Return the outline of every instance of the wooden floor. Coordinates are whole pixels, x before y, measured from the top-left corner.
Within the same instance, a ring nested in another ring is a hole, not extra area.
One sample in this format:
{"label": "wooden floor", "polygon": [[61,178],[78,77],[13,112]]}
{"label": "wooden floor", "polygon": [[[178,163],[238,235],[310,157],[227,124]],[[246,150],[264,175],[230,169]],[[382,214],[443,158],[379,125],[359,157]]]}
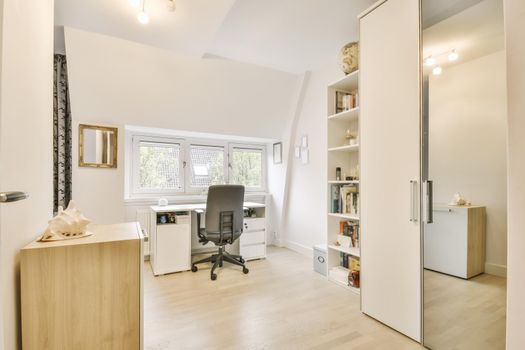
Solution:
{"label": "wooden floor", "polygon": [[425,291],[425,314],[424,318],[425,326],[425,345],[435,350],[447,350],[451,349],[458,350],[505,350],[506,298],[506,278],[485,274],[466,280],[431,271],[425,269],[424,273]]}
{"label": "wooden floor", "polygon": [[148,263],[145,270],[145,350],[181,349],[240,349],[244,350],[283,349],[310,349],[314,350],[337,349],[376,349],[401,350],[422,349],[417,343],[364,315],[359,310],[359,296],[328,281],[322,276],[312,271],[311,260],[287,249],[270,247],[267,259],[248,262],[250,273],[246,276],[236,267],[226,264],[224,268],[218,270],[218,279],[212,282],[209,277],[209,267],[203,266],[197,273],[185,272],[157,277],[153,277]]}

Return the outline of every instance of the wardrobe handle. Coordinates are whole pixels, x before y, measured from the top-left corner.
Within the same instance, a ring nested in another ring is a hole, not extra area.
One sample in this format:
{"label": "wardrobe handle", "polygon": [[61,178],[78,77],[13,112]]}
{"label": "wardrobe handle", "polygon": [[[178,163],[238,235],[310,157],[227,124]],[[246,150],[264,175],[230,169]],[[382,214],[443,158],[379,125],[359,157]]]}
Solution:
{"label": "wardrobe handle", "polygon": [[426,214],[425,221],[428,224],[433,223],[433,181],[427,179],[424,183],[424,187],[425,191],[424,190],[425,202],[425,209]]}
{"label": "wardrobe handle", "polygon": [[417,180],[411,180],[410,183],[410,221],[413,222],[417,222],[417,205],[418,201],[417,200],[417,192],[418,194],[417,185],[418,184]]}

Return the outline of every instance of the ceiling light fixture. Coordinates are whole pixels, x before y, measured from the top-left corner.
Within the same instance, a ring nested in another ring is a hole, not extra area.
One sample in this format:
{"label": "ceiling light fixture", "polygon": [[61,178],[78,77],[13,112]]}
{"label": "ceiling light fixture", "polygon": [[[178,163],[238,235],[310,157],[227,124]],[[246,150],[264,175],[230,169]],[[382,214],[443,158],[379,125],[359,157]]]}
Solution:
{"label": "ceiling light fixture", "polygon": [[167,7],[170,12],[174,12],[176,9],[176,7],[175,0],[167,0]]}
{"label": "ceiling light fixture", "polygon": [[451,51],[448,56],[448,60],[451,61],[456,61],[459,57],[459,56],[455,50],[455,49]]}
{"label": "ceiling light fixture", "polygon": [[128,0],[129,5],[131,5],[133,7],[139,7],[140,3],[140,0]]}
{"label": "ceiling light fixture", "polygon": [[434,68],[433,67],[432,74],[437,76],[442,74],[443,69],[439,66],[438,66]]}
{"label": "ceiling light fixture", "polygon": [[149,17],[145,11],[145,1],[147,0],[143,0],[142,5],[142,11],[138,13],[137,18],[140,23],[145,25],[149,23]]}
{"label": "ceiling light fixture", "polygon": [[428,57],[427,57],[424,62],[425,65],[428,66],[432,66],[436,64],[436,60],[432,55]]}

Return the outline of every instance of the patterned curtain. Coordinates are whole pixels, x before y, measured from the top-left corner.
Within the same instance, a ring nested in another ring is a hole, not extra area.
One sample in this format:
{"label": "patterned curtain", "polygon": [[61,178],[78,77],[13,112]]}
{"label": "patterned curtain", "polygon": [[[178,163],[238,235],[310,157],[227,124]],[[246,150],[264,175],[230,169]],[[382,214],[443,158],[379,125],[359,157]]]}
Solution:
{"label": "patterned curtain", "polygon": [[69,96],[68,86],[66,56],[62,55],[54,54],[54,100],[53,105],[54,113],[53,122],[54,140],[53,144],[54,152],[54,211],[57,212],[59,206],[66,207],[71,199],[72,177],[72,127]]}

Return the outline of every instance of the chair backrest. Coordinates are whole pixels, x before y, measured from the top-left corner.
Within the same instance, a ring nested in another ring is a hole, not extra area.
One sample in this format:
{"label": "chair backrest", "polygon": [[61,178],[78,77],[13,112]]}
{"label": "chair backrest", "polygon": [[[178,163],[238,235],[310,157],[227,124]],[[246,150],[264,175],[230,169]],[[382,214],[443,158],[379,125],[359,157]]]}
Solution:
{"label": "chair backrest", "polygon": [[239,233],[242,231],[244,211],[243,210],[244,195],[245,189],[243,185],[215,185],[209,187],[207,201],[205,221],[206,229],[207,232],[220,232],[220,213],[229,211],[233,212],[233,233]]}

